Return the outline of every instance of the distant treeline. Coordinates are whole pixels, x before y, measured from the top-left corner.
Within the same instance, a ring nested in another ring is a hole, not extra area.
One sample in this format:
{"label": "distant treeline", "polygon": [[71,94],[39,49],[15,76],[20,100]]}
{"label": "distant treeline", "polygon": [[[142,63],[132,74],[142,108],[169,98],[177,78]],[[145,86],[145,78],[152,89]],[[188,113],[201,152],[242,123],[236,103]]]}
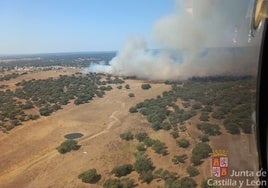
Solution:
{"label": "distant treeline", "polygon": [[244,80],[248,80],[253,78],[253,76],[249,75],[219,75],[217,76],[204,76],[200,77],[198,76],[194,76],[188,79],[192,81],[207,82],[220,82],[231,81]]}
{"label": "distant treeline", "polygon": [[[6,57],[5,60],[8,59],[12,59],[12,61],[4,62],[6,61],[0,59],[0,66],[6,67],[25,66],[36,66],[40,67],[47,66],[68,66],[81,67],[85,67],[89,66],[90,63],[95,62],[93,63],[103,62],[108,63],[112,58],[116,56],[116,52],[89,52],[87,53],[64,53],[42,54],[30,56],[14,56]],[[25,58],[29,58],[26,61]]]}
{"label": "distant treeline", "polygon": [[2,76],[0,74],[0,81],[8,81],[8,80],[16,78],[20,76],[20,74],[16,73],[11,73],[13,74],[9,74]]}

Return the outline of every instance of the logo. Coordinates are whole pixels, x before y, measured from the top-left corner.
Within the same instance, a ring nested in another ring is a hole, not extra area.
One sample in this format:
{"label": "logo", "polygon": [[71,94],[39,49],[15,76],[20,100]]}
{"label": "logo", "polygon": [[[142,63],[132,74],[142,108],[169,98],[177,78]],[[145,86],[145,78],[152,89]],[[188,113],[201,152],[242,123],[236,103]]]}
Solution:
{"label": "logo", "polygon": [[223,177],[227,176],[228,172],[228,152],[225,150],[213,150],[212,159],[212,176],[217,177]]}

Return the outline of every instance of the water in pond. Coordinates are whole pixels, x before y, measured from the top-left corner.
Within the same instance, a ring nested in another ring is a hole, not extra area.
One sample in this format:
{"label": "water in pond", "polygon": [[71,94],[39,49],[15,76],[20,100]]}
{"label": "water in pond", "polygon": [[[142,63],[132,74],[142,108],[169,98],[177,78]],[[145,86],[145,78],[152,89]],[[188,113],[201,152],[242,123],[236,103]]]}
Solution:
{"label": "water in pond", "polygon": [[64,135],[65,138],[68,139],[76,139],[81,137],[85,135],[82,134],[80,133],[72,133]]}

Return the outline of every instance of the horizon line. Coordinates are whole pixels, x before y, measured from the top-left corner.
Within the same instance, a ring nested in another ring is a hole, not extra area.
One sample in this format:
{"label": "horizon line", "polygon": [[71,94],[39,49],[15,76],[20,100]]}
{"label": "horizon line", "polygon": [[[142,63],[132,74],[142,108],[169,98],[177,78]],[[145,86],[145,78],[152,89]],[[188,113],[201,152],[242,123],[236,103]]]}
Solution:
{"label": "horizon line", "polygon": [[4,54],[0,54],[0,58],[7,57],[17,57],[15,56],[19,57],[22,56],[20,57],[31,56],[47,55],[66,54],[75,54],[92,53],[110,53],[115,52],[115,53],[119,51],[120,50],[102,50],[104,51],[98,50],[100,51],[76,51],[60,52],[44,52],[28,53],[20,53]]}

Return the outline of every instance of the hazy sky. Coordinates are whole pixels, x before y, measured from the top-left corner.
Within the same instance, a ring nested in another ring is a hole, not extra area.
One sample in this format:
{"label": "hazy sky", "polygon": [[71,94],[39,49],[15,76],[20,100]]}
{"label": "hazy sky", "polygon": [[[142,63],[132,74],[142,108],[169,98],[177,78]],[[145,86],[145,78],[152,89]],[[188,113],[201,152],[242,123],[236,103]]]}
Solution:
{"label": "hazy sky", "polygon": [[[132,35],[143,35],[146,40],[151,41],[150,34],[154,22],[161,17],[174,11],[174,2],[170,0],[79,0],[0,0],[0,54],[44,53],[51,52],[66,52],[89,51],[103,51],[116,50],[120,49],[123,43]],[[149,47],[153,46],[149,41]]]}

